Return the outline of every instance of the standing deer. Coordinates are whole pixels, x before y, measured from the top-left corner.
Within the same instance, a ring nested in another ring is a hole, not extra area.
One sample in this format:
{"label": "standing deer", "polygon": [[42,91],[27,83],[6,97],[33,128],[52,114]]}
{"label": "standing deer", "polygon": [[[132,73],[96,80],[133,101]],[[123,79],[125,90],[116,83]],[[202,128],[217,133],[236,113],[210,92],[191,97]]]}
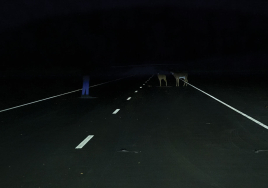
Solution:
{"label": "standing deer", "polygon": [[180,87],[179,86],[179,79],[181,78],[185,79],[183,80],[185,81],[183,86],[187,85],[185,86],[187,86],[188,80],[188,73],[175,73],[171,72],[171,74],[175,77],[176,81],[176,86]]}
{"label": "standing deer", "polygon": [[166,75],[160,75],[159,73],[157,74],[160,84],[160,88],[161,86],[161,80],[163,79],[165,82],[167,87],[167,84]]}

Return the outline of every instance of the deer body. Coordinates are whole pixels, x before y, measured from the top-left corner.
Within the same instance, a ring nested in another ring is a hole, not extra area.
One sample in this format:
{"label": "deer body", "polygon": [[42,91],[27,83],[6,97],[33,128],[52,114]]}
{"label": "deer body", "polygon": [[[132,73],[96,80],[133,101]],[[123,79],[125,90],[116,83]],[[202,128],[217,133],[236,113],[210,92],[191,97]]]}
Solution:
{"label": "deer body", "polygon": [[167,84],[166,75],[162,75],[158,73],[157,75],[160,83],[160,88],[161,86],[161,80],[164,80],[166,84],[167,87]]}
{"label": "deer body", "polygon": [[171,74],[175,77],[176,81],[176,86],[179,86],[179,79],[181,78],[185,79],[183,80],[185,81],[183,86],[187,85],[185,86],[187,86],[188,80],[188,73],[175,73],[171,72]]}

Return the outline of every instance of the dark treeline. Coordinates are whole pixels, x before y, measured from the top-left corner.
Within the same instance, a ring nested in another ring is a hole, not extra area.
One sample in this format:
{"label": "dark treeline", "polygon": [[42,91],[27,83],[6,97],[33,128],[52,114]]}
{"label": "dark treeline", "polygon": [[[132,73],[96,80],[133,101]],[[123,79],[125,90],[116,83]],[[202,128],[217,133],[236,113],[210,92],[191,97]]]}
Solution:
{"label": "dark treeline", "polygon": [[[246,69],[251,69],[257,66],[259,69],[268,68],[263,61],[256,62],[249,57],[246,62],[234,62],[208,63],[207,66],[205,60],[213,57],[218,58],[227,58],[241,56],[258,53],[266,53],[267,47],[267,18],[259,15],[251,15],[233,11],[219,11],[185,10],[158,7],[160,8],[134,8],[127,10],[114,10],[73,15],[66,17],[60,17],[43,20],[20,27],[1,34],[0,56],[2,64],[1,69],[19,69],[24,70],[28,69],[43,68],[51,69],[58,67],[65,69],[79,68],[85,71],[92,70],[97,67],[112,65],[141,64],[147,62],[156,63],[175,62],[193,62],[191,66],[196,67],[209,66],[219,70],[225,68],[230,69],[242,67]],[[194,64],[194,62],[202,62],[201,64]]]}

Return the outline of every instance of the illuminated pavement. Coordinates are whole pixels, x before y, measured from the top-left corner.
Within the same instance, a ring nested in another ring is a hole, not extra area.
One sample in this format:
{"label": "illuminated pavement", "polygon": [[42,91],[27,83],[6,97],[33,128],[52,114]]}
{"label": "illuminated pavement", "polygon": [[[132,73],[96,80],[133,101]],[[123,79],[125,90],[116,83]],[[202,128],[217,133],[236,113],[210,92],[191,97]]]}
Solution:
{"label": "illuminated pavement", "polygon": [[[0,171],[0,187],[62,187],[66,188],[103,187],[115,188],[144,187],[175,187],[219,187],[238,188],[267,187],[268,153],[268,130],[223,105],[190,86],[184,87],[175,87],[175,80],[171,75],[167,77],[169,87],[156,87],[159,83],[156,76],[146,83],[150,76],[142,77],[134,77],[90,89],[92,96],[99,97],[95,99],[80,99],[80,92],[60,97],[1,113],[1,119],[0,146],[1,150]],[[263,80],[254,79],[208,78],[193,77],[189,76],[189,82],[204,91],[263,123],[268,124],[267,108],[268,102],[267,89]],[[81,149],[75,149],[88,135],[94,135]]]}

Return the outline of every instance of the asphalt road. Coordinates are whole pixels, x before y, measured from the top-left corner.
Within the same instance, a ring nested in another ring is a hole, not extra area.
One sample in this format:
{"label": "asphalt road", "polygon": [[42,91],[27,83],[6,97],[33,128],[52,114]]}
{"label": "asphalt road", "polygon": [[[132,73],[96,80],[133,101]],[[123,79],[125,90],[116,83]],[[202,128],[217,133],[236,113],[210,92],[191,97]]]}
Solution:
{"label": "asphalt road", "polygon": [[[264,128],[190,86],[183,87],[181,82],[180,87],[175,87],[175,79],[170,76],[167,77],[169,87],[157,87],[159,83],[155,74],[148,83],[144,83],[151,76],[136,76],[96,87],[90,89],[90,94],[97,99],[80,99],[80,92],[59,97],[49,100],[0,113],[1,124],[0,139],[1,156],[0,161],[0,187],[53,188],[83,188],[87,187],[132,188],[194,187],[199,188],[218,187],[235,188],[239,187],[248,188],[266,188],[268,183],[268,130]],[[263,79],[259,78],[193,77],[189,76],[189,82],[204,91],[263,123],[268,125],[268,106],[267,88]],[[74,149],[89,135],[95,135],[80,149]],[[116,114],[112,114],[116,109],[120,109]]]}

